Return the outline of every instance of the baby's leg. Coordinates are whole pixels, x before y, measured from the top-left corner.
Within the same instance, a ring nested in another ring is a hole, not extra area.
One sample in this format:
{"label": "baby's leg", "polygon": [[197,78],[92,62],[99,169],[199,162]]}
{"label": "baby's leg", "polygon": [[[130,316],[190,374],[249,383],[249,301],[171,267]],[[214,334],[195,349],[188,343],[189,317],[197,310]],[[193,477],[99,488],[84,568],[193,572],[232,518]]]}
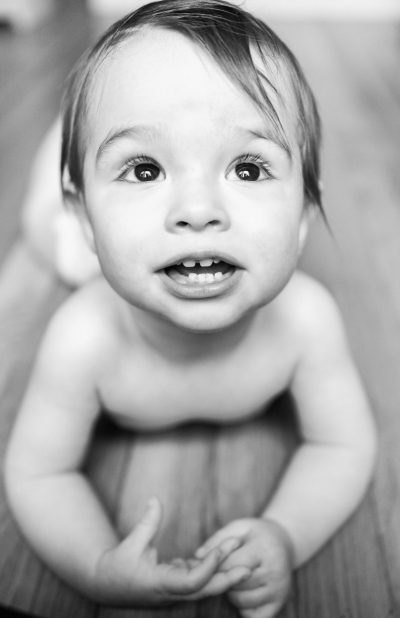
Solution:
{"label": "baby's leg", "polygon": [[33,165],[27,192],[22,210],[21,221],[23,233],[29,244],[37,255],[49,265],[54,268],[59,276],[69,285],[75,287],[83,284],[100,272],[97,258],[87,245],[76,216],[72,210],[67,210],[63,204],[60,182],[61,124],[58,118],[46,135],[36,155]]}

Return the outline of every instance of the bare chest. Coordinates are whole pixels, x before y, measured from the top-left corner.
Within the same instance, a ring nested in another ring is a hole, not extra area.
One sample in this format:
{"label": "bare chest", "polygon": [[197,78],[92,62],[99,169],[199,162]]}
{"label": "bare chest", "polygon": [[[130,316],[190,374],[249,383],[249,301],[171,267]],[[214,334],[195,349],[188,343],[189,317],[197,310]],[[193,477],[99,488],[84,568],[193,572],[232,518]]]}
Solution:
{"label": "bare chest", "polygon": [[125,427],[147,430],[155,430],[169,427],[186,422],[199,420],[223,423],[235,422],[257,414],[278,394],[287,387],[290,379],[291,371],[289,364],[279,357],[265,356],[246,363],[241,363],[237,360],[220,366],[215,362],[211,367],[201,363],[178,364],[139,362],[121,362],[103,382],[100,389],[103,405],[116,422]]}

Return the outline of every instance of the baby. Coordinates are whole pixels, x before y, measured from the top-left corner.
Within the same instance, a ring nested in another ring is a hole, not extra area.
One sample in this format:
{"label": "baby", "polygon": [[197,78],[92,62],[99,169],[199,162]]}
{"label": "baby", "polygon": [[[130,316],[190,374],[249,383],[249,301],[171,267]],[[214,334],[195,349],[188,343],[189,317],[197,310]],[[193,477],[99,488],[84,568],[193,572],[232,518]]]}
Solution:
{"label": "baby", "polygon": [[[103,273],[76,291],[53,317],[46,334],[7,451],[5,474],[9,502],[21,529],[37,553],[63,579],[96,602],[131,607],[198,599],[226,592],[243,617],[264,618],[275,615],[287,599],[292,571],[316,553],[359,504],[371,477],[375,453],[375,431],[368,403],[348,349],[339,313],[330,295],[320,284],[295,269],[312,219],[321,206],[319,175],[319,120],[313,96],[293,55],[264,23],[223,0],[167,0],[148,4],[114,25],[82,60],[72,76],[66,96],[63,122],[62,179],[65,202],[76,214],[89,247],[97,257]],[[206,540],[191,559],[159,564],[153,542],[162,514],[157,497],[150,500],[142,519],[125,539],[119,538],[81,469],[94,424],[103,408],[122,426],[145,431],[166,428],[189,421],[232,422],[252,417],[287,388],[294,396],[302,440],[264,511],[257,517],[234,520]]]}

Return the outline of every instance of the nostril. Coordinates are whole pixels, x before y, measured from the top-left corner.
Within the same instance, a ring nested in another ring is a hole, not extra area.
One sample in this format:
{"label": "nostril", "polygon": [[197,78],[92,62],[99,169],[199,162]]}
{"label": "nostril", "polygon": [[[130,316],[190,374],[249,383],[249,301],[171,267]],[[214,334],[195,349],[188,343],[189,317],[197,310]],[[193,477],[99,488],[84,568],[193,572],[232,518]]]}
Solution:
{"label": "nostril", "polygon": [[209,225],[213,227],[216,227],[221,223],[217,220],[213,220],[209,222]]}
{"label": "nostril", "polygon": [[183,228],[187,226],[188,224],[187,222],[183,221],[178,221],[177,224],[178,227]]}

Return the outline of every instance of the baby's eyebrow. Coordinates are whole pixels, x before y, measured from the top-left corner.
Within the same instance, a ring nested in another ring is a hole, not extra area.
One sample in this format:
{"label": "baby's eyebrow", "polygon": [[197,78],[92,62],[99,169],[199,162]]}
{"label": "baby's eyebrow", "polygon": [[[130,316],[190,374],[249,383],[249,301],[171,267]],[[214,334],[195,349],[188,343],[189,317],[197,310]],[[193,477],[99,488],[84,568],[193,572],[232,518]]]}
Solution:
{"label": "baby's eyebrow", "polygon": [[[165,132],[160,128],[155,125],[146,125],[142,124],[128,127],[113,131],[103,140],[98,149],[96,156],[96,166],[98,167],[102,160],[113,143],[124,138],[142,138],[153,139],[162,137],[165,138]],[[251,129],[243,127],[235,127],[233,132],[241,134],[244,138],[251,139],[262,139],[274,143],[278,148],[284,152],[290,161],[292,160],[292,153],[288,145],[281,140],[276,134],[267,128],[257,129]]]}
{"label": "baby's eyebrow", "polygon": [[99,147],[96,156],[96,165],[97,167],[113,143],[120,139],[127,138],[145,137],[149,139],[156,137],[160,137],[161,132],[157,127],[149,125],[136,125],[111,132],[102,142]]}
{"label": "baby's eyebrow", "polygon": [[254,129],[256,130],[248,129],[242,129],[246,135],[252,137],[250,138],[263,139],[269,141],[275,144],[279,148],[285,152],[290,161],[292,160],[292,152],[287,144],[281,139],[273,132],[266,128],[260,130]]}

